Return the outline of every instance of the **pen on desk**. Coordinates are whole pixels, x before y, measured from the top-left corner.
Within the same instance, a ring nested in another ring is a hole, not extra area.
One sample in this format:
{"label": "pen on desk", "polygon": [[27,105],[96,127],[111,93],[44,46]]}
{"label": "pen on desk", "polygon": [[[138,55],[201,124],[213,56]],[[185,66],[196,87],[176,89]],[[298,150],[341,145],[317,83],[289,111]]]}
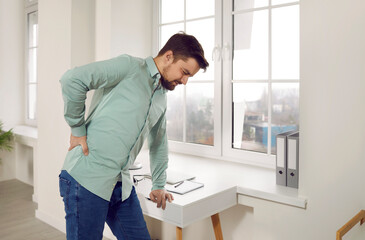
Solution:
{"label": "pen on desk", "polygon": [[183,181],[182,181],[173,187],[175,187],[175,188],[179,186],[185,182]]}

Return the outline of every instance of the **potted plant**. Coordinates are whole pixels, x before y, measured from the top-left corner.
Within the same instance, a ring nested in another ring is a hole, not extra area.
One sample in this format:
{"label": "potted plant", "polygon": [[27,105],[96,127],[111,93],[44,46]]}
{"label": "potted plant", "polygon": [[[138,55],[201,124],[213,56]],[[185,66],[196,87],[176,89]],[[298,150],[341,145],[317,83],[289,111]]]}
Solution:
{"label": "potted plant", "polygon": [[[5,132],[2,128],[3,124],[0,120],[0,151],[4,150],[11,151],[13,148],[12,141],[14,136],[11,128],[10,130]],[[1,162],[1,157],[0,159],[0,164]]]}

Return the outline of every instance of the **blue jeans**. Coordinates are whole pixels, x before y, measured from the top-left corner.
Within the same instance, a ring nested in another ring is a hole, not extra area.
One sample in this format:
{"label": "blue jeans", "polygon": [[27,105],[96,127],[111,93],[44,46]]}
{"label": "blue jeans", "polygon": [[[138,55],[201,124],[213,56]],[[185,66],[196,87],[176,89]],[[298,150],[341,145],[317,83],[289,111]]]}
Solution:
{"label": "blue jeans", "polygon": [[110,202],[107,201],[89,191],[82,186],[63,169],[59,177],[59,182],[60,194],[64,201],[66,216],[66,224],[67,240],[101,240],[103,236],[104,224],[106,222],[118,240],[134,240],[150,239],[147,227],[143,217],[142,211],[134,187],[129,198],[122,202],[121,197],[122,186],[120,181],[116,184]]}

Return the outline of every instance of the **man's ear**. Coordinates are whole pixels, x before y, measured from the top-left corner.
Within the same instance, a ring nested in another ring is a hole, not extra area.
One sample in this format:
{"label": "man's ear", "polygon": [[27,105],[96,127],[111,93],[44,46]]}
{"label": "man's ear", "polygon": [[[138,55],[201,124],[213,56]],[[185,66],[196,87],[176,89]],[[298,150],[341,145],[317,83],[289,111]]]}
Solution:
{"label": "man's ear", "polygon": [[174,60],[174,58],[173,51],[171,50],[169,50],[165,52],[164,57],[166,59],[164,59],[167,64],[171,64]]}

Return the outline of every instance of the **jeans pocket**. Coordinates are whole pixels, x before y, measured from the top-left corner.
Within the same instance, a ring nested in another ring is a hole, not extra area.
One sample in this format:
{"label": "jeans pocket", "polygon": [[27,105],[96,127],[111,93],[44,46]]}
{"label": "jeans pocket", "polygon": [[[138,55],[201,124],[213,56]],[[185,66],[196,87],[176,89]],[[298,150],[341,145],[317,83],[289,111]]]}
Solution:
{"label": "jeans pocket", "polygon": [[59,179],[59,185],[60,195],[63,199],[65,206],[65,210],[69,209],[68,208],[68,200],[70,191],[71,181],[68,180],[60,176]]}

